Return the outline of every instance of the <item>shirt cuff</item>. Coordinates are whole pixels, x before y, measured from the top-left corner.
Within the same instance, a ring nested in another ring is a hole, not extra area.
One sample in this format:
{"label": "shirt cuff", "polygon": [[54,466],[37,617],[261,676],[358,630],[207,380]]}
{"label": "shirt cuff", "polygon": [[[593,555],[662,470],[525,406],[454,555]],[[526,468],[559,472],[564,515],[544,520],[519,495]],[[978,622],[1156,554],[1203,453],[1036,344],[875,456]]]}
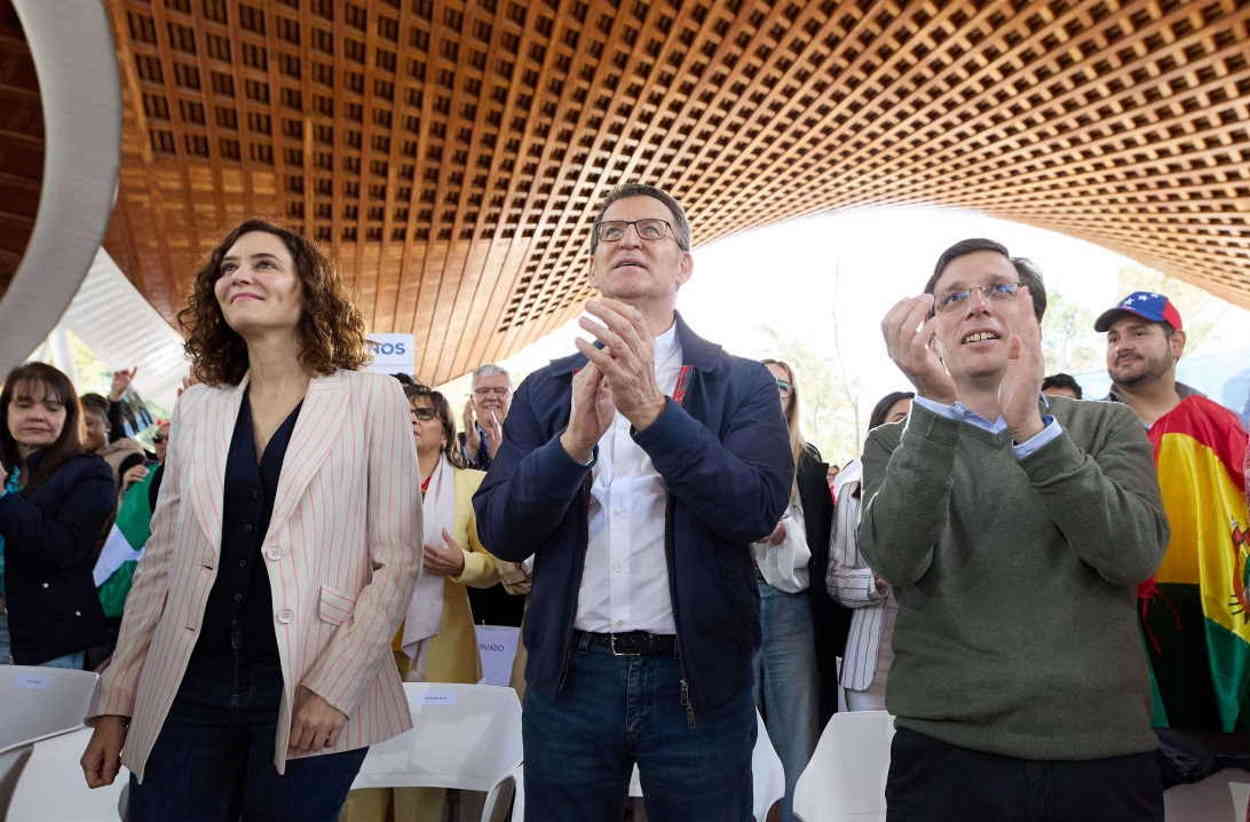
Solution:
{"label": "shirt cuff", "polygon": [[1053,416],[1048,415],[1042,419],[1046,426],[1039,432],[1024,442],[1013,445],[1013,452],[1018,460],[1023,460],[1037,451],[1061,435],[1063,430],[1059,423]]}
{"label": "shirt cuff", "polygon": [[953,406],[935,401],[917,394],[914,398],[913,402],[934,413],[947,419],[958,421],[961,420],[961,415],[957,412]]}

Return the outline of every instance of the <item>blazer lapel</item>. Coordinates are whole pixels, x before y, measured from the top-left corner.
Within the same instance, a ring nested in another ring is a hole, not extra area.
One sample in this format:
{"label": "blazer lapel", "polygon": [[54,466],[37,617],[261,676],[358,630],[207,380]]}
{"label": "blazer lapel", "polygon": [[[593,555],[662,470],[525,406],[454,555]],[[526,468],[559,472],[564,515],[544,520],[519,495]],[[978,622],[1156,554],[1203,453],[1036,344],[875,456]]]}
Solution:
{"label": "blazer lapel", "polygon": [[310,382],[284,458],[268,533],[273,534],[292,512],[307,487],[339,438],[339,433],[346,417],[344,401],[347,392],[345,381],[339,373],[316,378]]}
{"label": "blazer lapel", "polygon": [[221,542],[226,460],[248,379],[246,375],[239,385],[222,391],[211,398],[202,424],[204,433],[194,439],[192,453],[194,478],[191,484],[193,509],[201,527],[214,551],[219,551]]}

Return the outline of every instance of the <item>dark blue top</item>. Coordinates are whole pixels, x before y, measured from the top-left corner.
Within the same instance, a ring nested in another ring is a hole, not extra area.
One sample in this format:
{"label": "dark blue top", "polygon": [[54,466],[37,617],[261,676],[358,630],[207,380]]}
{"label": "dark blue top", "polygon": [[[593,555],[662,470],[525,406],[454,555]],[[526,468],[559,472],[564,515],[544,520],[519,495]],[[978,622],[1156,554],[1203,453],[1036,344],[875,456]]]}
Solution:
{"label": "dark blue top", "polygon": [[222,539],[218,570],[207,604],[200,635],[192,656],[192,664],[211,663],[238,655],[248,662],[277,664],[279,660],[273,621],[271,588],[261,549],[269,525],[284,458],[302,403],[295,408],[271,437],[259,462],[256,458],[254,428],[249,396],[245,391],[229,448],[225,472]]}
{"label": "dark blue top", "polygon": [[[34,665],[105,642],[107,629],[92,573],[117,500],[112,470],[101,458],[86,454],[70,457],[39,486],[0,496],[0,534],[4,539],[4,576],[13,659],[17,664]],[[35,472],[44,452],[39,452],[28,458],[28,470]]]}
{"label": "dark blue top", "polygon": [[[754,687],[752,657],[760,645],[758,594],[749,544],[771,532],[787,506],[795,469],[775,381],[762,364],[734,357],[696,336],[678,316],[676,323],[686,374],[654,423],[644,430],[631,432],[635,442],[648,454],[668,490],[665,548],[681,666],[694,710],[713,710]],[[481,539],[501,560],[520,561],[534,553],[537,568],[524,629],[528,658],[526,676],[529,687],[551,697],[561,689],[567,672],[573,625],[587,547],[589,491],[593,469],[572,460],[558,441],[569,420],[572,377],[587,359],[581,354],[556,361],[532,374],[518,388],[504,425],[503,443],[473,501]]]}

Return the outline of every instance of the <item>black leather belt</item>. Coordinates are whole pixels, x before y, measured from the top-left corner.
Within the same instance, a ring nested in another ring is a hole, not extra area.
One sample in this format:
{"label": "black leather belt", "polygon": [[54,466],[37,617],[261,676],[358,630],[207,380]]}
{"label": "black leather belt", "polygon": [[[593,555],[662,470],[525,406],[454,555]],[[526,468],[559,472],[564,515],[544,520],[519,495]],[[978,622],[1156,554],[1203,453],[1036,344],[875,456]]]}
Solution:
{"label": "black leather belt", "polygon": [[654,634],[643,631],[635,631],[623,633],[598,633],[574,631],[574,640],[579,651],[594,648],[602,648],[617,656],[674,656],[676,647],[676,636],[671,634]]}

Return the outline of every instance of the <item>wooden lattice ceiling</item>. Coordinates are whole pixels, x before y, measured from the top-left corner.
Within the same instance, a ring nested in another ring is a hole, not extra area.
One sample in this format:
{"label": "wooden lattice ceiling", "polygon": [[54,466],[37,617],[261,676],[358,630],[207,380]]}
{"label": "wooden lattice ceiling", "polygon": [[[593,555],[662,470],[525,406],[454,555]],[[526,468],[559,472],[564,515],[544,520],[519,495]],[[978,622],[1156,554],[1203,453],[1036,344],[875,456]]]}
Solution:
{"label": "wooden lattice ceiling", "polygon": [[514,351],[572,316],[585,295],[585,259],[591,212],[604,193],[623,181],[656,182],[678,195],[690,212],[697,243],[801,214],[868,204],[933,203],[965,207],[1086,238],[1192,281],[1229,300],[1250,307],[1249,3],[1207,2],[804,2],[417,0],[109,0],[125,81],[127,109],[121,189],[106,246],[144,294],[169,318],[177,310],[197,261],[227,227],[253,213],[277,216],[324,243],[348,278],[373,330],[416,333],[419,376],[439,382]]}
{"label": "wooden lattice ceiling", "polygon": [[33,231],[43,176],[44,144],[43,113],[36,74],[29,47],[19,19],[10,0],[0,0],[0,297],[4,294],[18,267]]}

